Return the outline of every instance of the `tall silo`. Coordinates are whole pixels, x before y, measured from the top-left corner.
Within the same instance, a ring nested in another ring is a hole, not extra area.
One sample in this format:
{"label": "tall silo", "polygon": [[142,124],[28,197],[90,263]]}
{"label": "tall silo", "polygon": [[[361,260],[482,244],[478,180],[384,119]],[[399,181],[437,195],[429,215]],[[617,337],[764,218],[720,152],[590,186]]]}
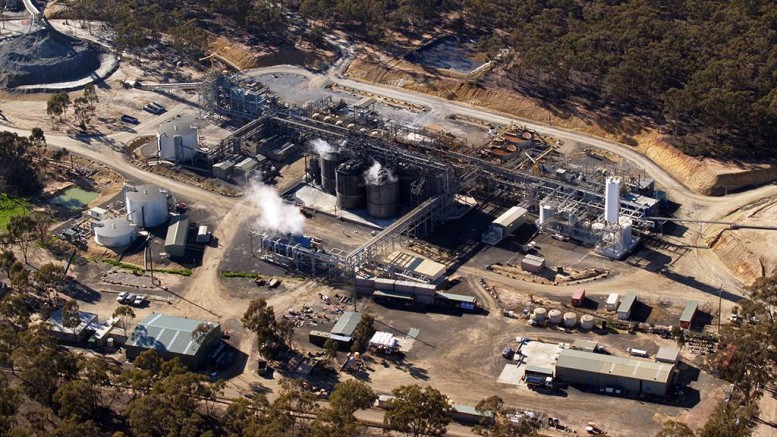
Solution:
{"label": "tall silo", "polygon": [[349,158],[346,154],[339,152],[332,152],[320,155],[321,181],[322,190],[327,193],[332,194],[336,194],[336,169]]}
{"label": "tall silo", "polygon": [[357,209],[365,207],[366,203],[366,189],[363,174],[367,167],[364,161],[359,159],[352,159],[341,164],[337,167],[336,174],[336,187],[337,203],[338,207],[345,209]]}
{"label": "tall silo", "polygon": [[138,226],[145,228],[152,228],[167,222],[168,214],[167,191],[155,185],[147,184],[148,185],[129,186],[125,186],[125,203],[128,219]]}
{"label": "tall silo", "polygon": [[396,216],[399,211],[399,180],[395,177],[385,168],[381,168],[376,179],[367,183],[367,210],[370,215],[377,218],[388,218]]}

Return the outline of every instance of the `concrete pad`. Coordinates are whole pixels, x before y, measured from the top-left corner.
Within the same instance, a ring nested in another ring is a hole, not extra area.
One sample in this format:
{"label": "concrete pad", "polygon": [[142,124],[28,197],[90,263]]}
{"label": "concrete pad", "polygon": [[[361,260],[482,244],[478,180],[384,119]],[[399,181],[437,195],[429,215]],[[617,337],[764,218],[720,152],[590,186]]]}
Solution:
{"label": "concrete pad", "polygon": [[344,210],[337,207],[336,196],[324,192],[310,185],[302,185],[294,194],[295,198],[307,207],[326,214],[342,217],[342,219],[354,222],[381,230],[395,221],[395,219],[381,219],[372,217],[368,214],[366,209],[352,210]]}
{"label": "concrete pad", "polygon": [[525,363],[527,365],[546,367],[551,369],[555,369],[556,364],[560,351],[558,344],[552,344],[532,341],[522,345],[521,353],[526,356]]}
{"label": "concrete pad", "polygon": [[507,384],[517,386],[521,384],[521,378],[523,375],[523,370],[518,366],[514,364],[507,364],[504,368],[497,380],[498,383]]}

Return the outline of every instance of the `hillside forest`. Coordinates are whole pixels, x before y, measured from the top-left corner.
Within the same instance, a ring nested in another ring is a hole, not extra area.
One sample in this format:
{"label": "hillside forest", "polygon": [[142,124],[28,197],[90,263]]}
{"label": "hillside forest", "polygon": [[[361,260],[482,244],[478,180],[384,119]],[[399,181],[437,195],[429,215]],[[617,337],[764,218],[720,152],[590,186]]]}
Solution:
{"label": "hillside forest", "polygon": [[692,155],[750,159],[769,159],[775,151],[773,139],[777,134],[777,2],[766,0],[731,1],[723,0],[424,0],[187,0],[183,1],[117,0],[113,8],[103,8],[101,0],[70,0],[81,16],[105,21],[115,28],[120,48],[129,49],[151,43],[156,33],[169,34],[184,50],[205,51],[208,37],[226,23],[244,30],[259,40],[282,44],[297,16],[307,19],[307,33],[321,35],[335,28],[345,31],[354,39],[393,53],[402,52],[409,35],[463,33],[477,36],[483,49],[492,53],[505,46],[514,49],[508,72],[524,91],[548,102],[583,101],[592,108],[615,117],[634,116],[669,133],[676,145]]}

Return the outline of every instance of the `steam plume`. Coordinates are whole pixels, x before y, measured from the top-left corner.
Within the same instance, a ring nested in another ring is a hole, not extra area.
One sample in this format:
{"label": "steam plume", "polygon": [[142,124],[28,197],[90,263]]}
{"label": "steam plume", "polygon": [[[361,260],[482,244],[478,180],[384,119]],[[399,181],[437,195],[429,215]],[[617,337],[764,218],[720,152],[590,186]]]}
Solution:
{"label": "steam plume", "polygon": [[335,153],[340,149],[334,146],[333,146],[326,141],[319,138],[320,139],[315,139],[310,142],[310,144],[316,153],[325,158],[329,157],[333,153]]}
{"label": "steam plume", "polygon": [[305,216],[293,205],[285,202],[277,193],[274,188],[257,182],[252,182],[246,193],[251,204],[261,211],[257,223],[258,227],[264,231],[276,233],[299,235],[303,235],[303,231]]}
{"label": "steam plume", "polygon": [[364,174],[366,184],[371,185],[378,185],[382,182],[380,177],[385,174],[385,181],[391,183],[395,182],[397,179],[389,169],[384,167],[376,160],[374,160],[373,163]]}

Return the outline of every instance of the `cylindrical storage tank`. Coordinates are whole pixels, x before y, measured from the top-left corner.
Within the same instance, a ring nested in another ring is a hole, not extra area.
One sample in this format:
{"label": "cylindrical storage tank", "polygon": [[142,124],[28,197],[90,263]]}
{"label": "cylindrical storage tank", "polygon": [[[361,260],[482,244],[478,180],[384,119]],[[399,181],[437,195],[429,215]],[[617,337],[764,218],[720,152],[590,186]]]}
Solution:
{"label": "cylindrical storage tank", "polygon": [[627,217],[620,217],[619,221],[622,231],[622,241],[625,246],[631,245],[632,239],[632,220]]}
{"label": "cylindrical storage tank", "polygon": [[549,319],[551,324],[560,324],[562,321],[562,314],[560,310],[554,309],[548,312]]}
{"label": "cylindrical storage tank", "polygon": [[110,348],[114,348],[115,343],[114,338],[110,337],[107,340],[107,347]]}
{"label": "cylindrical storage tank", "polygon": [[125,203],[128,219],[138,226],[145,228],[152,228],[163,224],[167,221],[168,215],[167,192],[158,186],[157,185],[141,185],[133,187],[129,186],[125,187]]}
{"label": "cylindrical storage tank", "polygon": [[581,315],[580,322],[581,329],[585,330],[589,330],[593,329],[595,324],[594,322],[594,318],[592,315],[586,314],[582,316]]}
{"label": "cylindrical storage tank", "polygon": [[394,177],[386,169],[381,169],[376,181],[368,181],[373,183],[368,183],[366,187],[367,201],[367,210],[370,215],[377,218],[387,218],[396,216],[399,211],[399,184],[398,179]]}
{"label": "cylindrical storage tank", "polygon": [[311,181],[316,185],[321,185],[321,165],[319,157],[315,156],[311,156],[308,162],[308,171],[311,177]]}
{"label": "cylindrical storage tank", "polygon": [[125,218],[109,218],[96,223],[94,226],[95,241],[102,246],[110,248],[122,247],[131,243],[137,236],[137,227]]}
{"label": "cylindrical storage tank", "polygon": [[532,315],[532,319],[539,323],[545,322],[544,321],[547,315],[547,310],[544,308],[539,307],[534,309]]}
{"label": "cylindrical storage tank", "polygon": [[577,322],[577,317],[575,313],[571,312],[566,312],[563,316],[563,322],[565,327],[571,328],[575,326]]}
{"label": "cylindrical storage tank", "polygon": [[367,167],[363,160],[353,159],[343,163],[337,167],[336,176],[336,187],[337,203],[338,207],[345,209],[357,209],[366,207],[366,189],[363,174]]}
{"label": "cylindrical storage tank", "polygon": [[332,152],[320,156],[321,180],[322,191],[333,195],[336,194],[336,172],[338,167],[347,160],[347,155],[339,152]]}
{"label": "cylindrical storage tank", "polygon": [[611,176],[606,178],[605,197],[605,220],[609,223],[614,224],[618,224],[620,193],[620,185],[621,181],[619,177]]}

